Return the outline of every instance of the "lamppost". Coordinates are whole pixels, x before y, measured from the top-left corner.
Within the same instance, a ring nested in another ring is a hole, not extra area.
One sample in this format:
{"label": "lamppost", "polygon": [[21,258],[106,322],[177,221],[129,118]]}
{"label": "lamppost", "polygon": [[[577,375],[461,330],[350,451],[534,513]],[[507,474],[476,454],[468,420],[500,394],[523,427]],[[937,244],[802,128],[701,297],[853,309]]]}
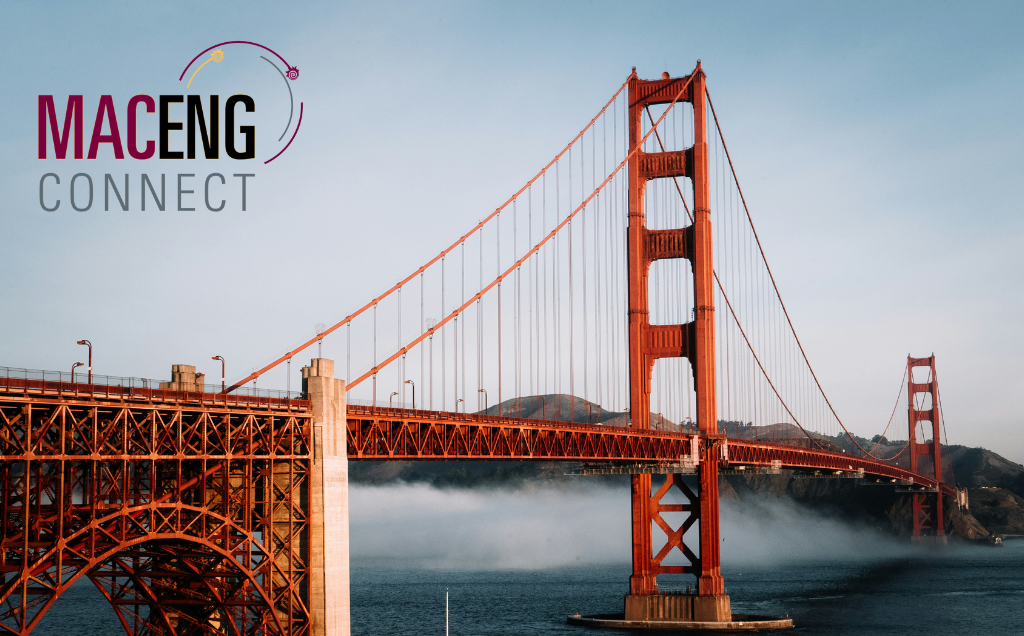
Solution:
{"label": "lamppost", "polygon": [[[486,416],[488,409],[488,400],[487,393],[486,389],[480,388],[482,389],[478,389],[478,393],[481,392],[484,394],[485,400],[485,406],[484,413]],[[499,406],[499,411],[500,409],[500,404]]]}
{"label": "lamppost", "polygon": [[433,346],[433,340],[434,328],[437,323],[436,319],[432,318],[428,318],[426,321],[426,326],[429,331],[429,341],[428,366],[429,372],[427,388],[428,390],[428,410],[432,411],[433,405]]}
{"label": "lamppost", "polygon": [[464,399],[460,398],[458,398],[456,404],[456,413],[458,413],[458,404],[464,402]]}
{"label": "lamppost", "polygon": [[75,362],[77,363],[74,363],[71,369],[71,383],[74,384],[75,382],[75,370],[77,367],[84,366],[84,363],[80,362]]}
{"label": "lamppost", "polygon": [[226,387],[225,376],[226,375],[225,370],[225,360],[223,356],[213,356],[211,360],[220,360],[222,365],[222,392],[224,392]]}
{"label": "lamppost", "polygon": [[87,383],[92,384],[91,380],[92,368],[92,343],[88,340],[85,339],[77,341],[77,345],[87,345],[89,350],[88,357],[88,376]]}
{"label": "lamppost", "polygon": [[397,392],[392,392],[389,398],[389,408],[393,408],[393,397],[400,394]]}
{"label": "lamppost", "polygon": [[410,380],[406,380],[405,383],[412,385],[412,407],[414,411],[416,408],[415,385],[414,381]]}
{"label": "lamppost", "polygon": [[[317,323],[315,326],[315,331],[318,336],[324,333],[326,329],[326,325],[323,323]],[[318,358],[322,358],[322,337],[318,341]]]}

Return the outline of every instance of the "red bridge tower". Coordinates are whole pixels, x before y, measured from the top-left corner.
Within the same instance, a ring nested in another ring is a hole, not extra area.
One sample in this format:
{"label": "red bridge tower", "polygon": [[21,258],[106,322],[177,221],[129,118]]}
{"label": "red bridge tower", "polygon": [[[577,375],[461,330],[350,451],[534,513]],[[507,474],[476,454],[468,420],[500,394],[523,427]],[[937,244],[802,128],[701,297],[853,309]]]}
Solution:
{"label": "red bridge tower", "polygon": [[[908,410],[910,457],[910,471],[927,475],[930,462],[937,483],[935,492],[913,494],[913,540],[919,540],[924,537],[933,537],[937,540],[945,542],[942,494],[941,490],[943,481],[941,461],[940,413],[934,355],[926,358],[913,358],[908,355]],[[929,373],[927,381],[922,383],[914,383],[913,370],[917,367],[928,367]],[[916,397],[920,394],[930,395],[929,409],[918,409]],[[926,440],[924,422],[931,422],[931,441]],[[929,457],[930,461],[921,462],[922,457]]]}
{"label": "red bridge tower", "polygon": [[[633,572],[625,605],[625,620],[672,619],[683,621],[731,621],[730,604],[720,572],[717,421],[712,240],[706,118],[705,76],[699,62],[691,77],[638,80],[635,70],[629,81],[629,136],[632,155],[628,164],[629,214],[627,243],[628,251],[630,387],[631,427],[649,430],[652,369],[657,358],[687,356],[694,372],[697,420],[704,441],[699,462],[699,489],[695,494],[678,475],[668,475],[653,495],[651,474],[632,475]],[[694,280],[694,321],[680,325],[651,325],[649,321],[648,278],[651,262],[666,258],[685,258],[691,261]],[[694,145],[687,150],[649,153],[636,148],[642,138],[642,119],[648,106],[676,101],[693,104]],[[694,221],[690,227],[650,231],[646,226],[644,203],[646,182],[654,178],[689,177],[693,185]],[[689,573],[697,576],[697,594],[659,595],[657,575],[671,573]],[[683,536],[695,523],[699,524],[699,557],[683,541]],[[672,528],[662,516],[662,512],[689,512],[689,517],[677,528]],[[683,554],[690,564],[682,566],[662,565],[674,547]],[[656,554],[652,545],[652,526],[655,522],[668,538]],[[673,486],[686,497],[687,504],[668,504],[661,501]]]}

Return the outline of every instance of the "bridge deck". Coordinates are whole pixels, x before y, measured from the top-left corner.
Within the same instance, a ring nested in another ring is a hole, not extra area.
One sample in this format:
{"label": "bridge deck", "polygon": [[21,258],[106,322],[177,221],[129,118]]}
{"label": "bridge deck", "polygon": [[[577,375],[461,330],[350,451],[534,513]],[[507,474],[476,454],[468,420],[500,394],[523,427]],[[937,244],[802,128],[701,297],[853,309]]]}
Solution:
{"label": "bridge deck", "polygon": [[[133,386],[87,385],[14,378],[0,378],[0,461],[77,459],[105,460],[248,456],[267,453],[281,457],[305,455],[290,448],[257,448],[265,433],[256,429],[274,424],[253,415],[299,416],[297,423],[307,437],[310,401],[259,396],[175,391]],[[676,462],[691,454],[694,433],[662,431],[560,421],[511,418],[473,414],[348,405],[348,453],[351,460],[509,460],[538,461]],[[929,489],[936,488],[936,480],[881,461],[813,448],[807,439],[802,445],[697,434],[700,452],[713,445],[727,465],[854,473],[911,483]],[[153,439],[143,442],[138,424],[151,417],[163,425],[150,428]],[[98,443],[89,443],[83,438],[81,423],[94,420]],[[53,442],[56,427],[66,429],[62,437],[72,436],[79,441],[59,448]],[[250,419],[241,445],[226,441],[241,432],[239,417]],[[115,427],[123,431],[124,444],[114,443],[110,436]],[[126,422],[133,422],[133,439],[127,438]],[[26,438],[25,429],[31,429],[35,444]],[[181,430],[169,436],[168,423]],[[196,424],[205,418],[205,428]]]}
{"label": "bridge deck", "polygon": [[[693,433],[633,429],[624,427],[470,414],[348,405],[348,452],[350,460],[486,460],[677,462],[690,455]],[[778,467],[788,469],[856,473],[862,469],[865,475],[913,483],[929,489],[937,487],[934,479],[876,460],[795,445],[698,434],[701,452],[711,445],[717,447],[726,465]],[[943,490],[952,495],[952,489],[944,486]]]}

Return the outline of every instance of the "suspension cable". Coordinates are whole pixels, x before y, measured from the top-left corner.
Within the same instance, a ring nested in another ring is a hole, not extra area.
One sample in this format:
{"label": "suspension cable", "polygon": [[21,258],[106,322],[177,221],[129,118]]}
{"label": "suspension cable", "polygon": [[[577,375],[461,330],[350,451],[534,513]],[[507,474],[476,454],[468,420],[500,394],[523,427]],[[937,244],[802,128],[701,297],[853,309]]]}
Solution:
{"label": "suspension cable", "polygon": [[[936,378],[933,374],[932,381],[936,387],[936,391],[939,403],[938,405],[943,432],[943,436],[946,442],[947,452],[949,449],[948,437],[944,420],[944,411],[942,407],[941,392]],[[956,480],[952,460],[949,464],[950,473],[953,480],[954,487],[956,487]],[[937,475],[937,480],[941,481],[941,475]]]}
{"label": "suspension cable", "polygon": [[879,459],[862,447],[839,417],[822,387],[804,349],[782,298],[773,274],[768,263],[761,243],[755,227],[741,187],[717,117],[709,91],[705,88],[705,92],[716,126],[732,175],[752,232],[781,308],[803,359],[818,389],[830,411],[850,440],[863,452],[872,458]]}
{"label": "suspension cable", "polygon": [[[796,334],[772,274],[759,239],[737,177],[709,94],[706,92],[725,155],[727,159],[749,223],[776,294],[803,357],[826,403],[849,438],[865,455],[881,461],[891,461],[900,455],[905,448],[889,458],[876,457],[873,453],[878,444],[869,451],[863,448],[846,428],[836,414],[819,383]],[[795,423],[801,430],[816,446],[825,450],[805,428],[794,414],[775,386],[761,362],[742,326],[733,308],[730,300],[722,284],[717,271],[713,270],[716,283],[730,311],[732,317],[754,359],[771,388]],[[695,220],[683,194],[677,177],[671,177],[691,224]],[[653,117],[648,106],[645,110],[651,123],[654,134],[663,153],[666,149],[660,135],[655,129]],[[887,432],[897,408],[899,400],[898,396],[896,406],[882,436]],[[901,380],[901,396],[903,380]]]}
{"label": "suspension cable", "polygon": [[497,285],[527,259],[553,238],[582,210],[593,200],[596,196],[622,169],[637,153],[646,141],[652,135],[671,109],[689,88],[693,80],[693,74],[686,80],[673,100],[652,129],[644,136],[615,169],[593,192],[563,219],[559,222],[551,232],[500,275],[461,306],[424,333],[401,348],[382,362],[374,366],[352,382],[347,388],[351,389],[378,372],[381,368],[388,365],[412,347],[418,344],[461,312]]}
{"label": "suspension cable", "polygon": [[361,308],[316,336],[267,365],[225,389],[222,393],[229,393],[273,368],[307,348],[368,310],[415,278],[419,274],[440,260],[451,251],[485,225],[540,178],[553,165],[584,135],[616,100],[629,83],[628,78],[601,109],[567,146],[556,155],[543,169],[493,212],[482,220],[472,229],[432,259],[381,295],[369,302]]}

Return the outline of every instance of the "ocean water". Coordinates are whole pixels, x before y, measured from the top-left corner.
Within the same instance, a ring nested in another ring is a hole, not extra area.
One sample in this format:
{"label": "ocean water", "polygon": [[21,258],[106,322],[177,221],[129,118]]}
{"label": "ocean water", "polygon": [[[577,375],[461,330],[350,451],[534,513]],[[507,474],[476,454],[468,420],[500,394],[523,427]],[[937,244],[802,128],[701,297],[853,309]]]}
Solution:
{"label": "ocean water", "polygon": [[[1024,541],[1009,541],[1004,548],[955,545],[942,550],[909,550],[902,555],[843,557],[835,559],[723,568],[734,612],[791,616],[797,627],[788,633],[860,636],[962,634],[995,635],[1024,634]],[[445,628],[445,589],[450,593],[450,636],[557,634],[597,634],[601,632],[565,625],[565,616],[574,613],[607,613],[620,611],[629,571],[628,564],[572,566],[549,569],[450,569],[399,564],[377,558],[355,558],[352,570],[352,632],[357,636],[443,635]],[[89,581],[81,581],[56,603],[34,633],[40,636],[115,635],[124,633],[113,612]]]}

